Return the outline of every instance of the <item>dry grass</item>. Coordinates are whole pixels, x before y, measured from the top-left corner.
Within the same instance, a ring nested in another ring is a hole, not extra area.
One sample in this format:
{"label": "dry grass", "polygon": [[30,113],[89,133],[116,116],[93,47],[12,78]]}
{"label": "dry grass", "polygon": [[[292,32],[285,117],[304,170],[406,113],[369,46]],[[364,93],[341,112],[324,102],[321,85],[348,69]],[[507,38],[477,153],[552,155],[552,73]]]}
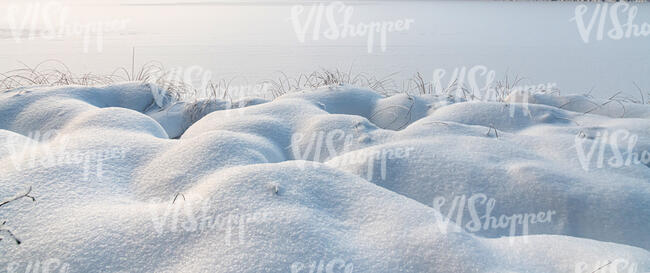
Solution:
{"label": "dry grass", "polygon": [[307,74],[299,74],[295,77],[288,77],[284,72],[279,72],[280,76],[274,80],[267,80],[262,83],[271,85],[270,91],[275,98],[291,92],[328,86],[350,85],[354,86],[368,88],[384,94],[396,93],[400,92],[394,88],[394,83],[392,79],[395,73],[379,78],[362,73],[353,73],[351,68],[345,71],[339,69],[331,70],[323,69]]}
{"label": "dry grass", "polygon": [[[155,84],[176,100],[190,102],[198,112],[202,112],[210,104],[203,101],[219,99],[232,101],[230,89],[235,78],[228,80],[211,80],[202,88],[206,90],[198,90],[191,84],[173,74],[175,70],[167,70],[160,62],[150,61],[136,68],[134,51],[130,68],[122,67],[116,69],[107,75],[100,75],[91,73],[75,74],[62,62],[58,60],[46,60],[32,67],[25,64],[23,68],[13,70],[0,74],[0,90],[6,90],[28,86],[48,86],[79,85],[86,86],[103,85],[127,81],[136,81]],[[418,72],[400,84],[396,83],[393,78],[397,72],[383,77],[377,77],[363,73],[354,73],[351,67],[347,70],[336,69],[332,70],[322,69],[306,74],[299,74],[293,78],[280,71],[276,79],[261,81],[261,85],[269,86],[268,90],[260,90],[268,93],[275,98],[294,91],[315,89],[320,87],[348,85],[371,89],[386,95],[401,93],[425,95],[436,95],[472,101],[492,101],[503,102],[509,94],[519,89],[524,78],[518,76],[512,77],[507,75],[501,80],[495,82],[489,89],[488,93],[480,94],[461,83],[453,81],[444,88],[440,88],[440,83],[428,81]],[[644,92],[638,85],[634,83],[641,98],[623,97],[619,91],[607,101],[621,104],[624,102],[645,104],[650,103],[646,98],[650,98],[650,92]],[[533,90],[534,92],[550,94],[559,93],[559,89],[545,89]],[[596,109],[605,105],[595,104]],[[590,92],[584,95],[590,97]]]}
{"label": "dry grass", "polygon": [[421,95],[434,95],[449,96],[453,96],[452,92],[459,89],[466,93],[466,88],[458,84],[457,79],[452,82],[445,88],[437,88],[438,83],[424,80],[424,78],[421,73],[417,72],[412,78],[407,81],[404,89],[408,93],[415,92]]}
{"label": "dry grass", "polygon": [[[513,77],[507,75],[501,80],[499,80],[490,86],[484,86],[484,90],[478,90],[472,89],[463,83],[459,83],[456,78],[446,86],[448,87],[442,87],[441,83],[428,81],[424,80],[423,76],[418,71],[412,78],[408,80],[404,89],[406,93],[417,93],[421,95],[432,95],[445,96],[453,98],[461,98],[467,101],[490,101],[503,102],[511,93],[526,87],[521,83],[526,79],[517,75]],[[558,93],[559,90],[552,88],[537,88],[531,91],[538,93],[544,93],[549,94]]]}
{"label": "dry grass", "polygon": [[[623,95],[623,91],[618,91],[613,95],[606,99],[601,103],[591,100],[594,99],[591,95],[593,89],[588,92],[584,95],[586,98],[586,102],[592,105],[594,106],[588,110],[583,112],[583,115],[591,113],[608,105],[614,103],[620,106],[621,110],[621,114],[618,118],[624,118],[627,113],[626,103],[631,104],[642,104],[644,105],[650,103],[646,99],[643,91],[637,84],[633,82],[641,98],[637,98],[630,96]],[[581,99],[574,99],[567,102],[557,107],[563,109],[567,106],[573,103],[580,103],[585,102],[585,100]],[[649,92],[644,93],[650,96]]]}
{"label": "dry grass", "polygon": [[[23,64],[24,67],[6,72],[0,74],[3,77],[0,81],[0,88],[6,90],[24,86],[43,85],[53,86],[64,85],[97,85],[110,83],[114,82],[110,77],[97,75],[89,73],[78,75],[73,74],[70,70],[64,63],[57,60],[46,60],[33,67]],[[47,65],[53,64],[52,67]]]}
{"label": "dry grass", "polygon": [[[25,193],[17,195],[8,199],[4,201],[0,202],[0,207],[23,198],[31,199],[34,203],[36,200],[34,197],[30,195],[32,189],[30,186],[27,191]],[[2,223],[0,223],[0,232],[6,233],[10,238],[14,240],[16,244],[21,244],[21,242],[13,233],[10,228],[6,226],[6,221],[2,221]],[[0,241],[2,241],[4,237],[0,236]]]}
{"label": "dry grass", "polygon": [[[130,70],[125,67],[118,68],[108,75],[100,75],[91,73],[79,74],[73,73],[66,64],[58,60],[46,60],[34,66],[23,64],[23,68],[13,70],[0,74],[0,90],[6,90],[28,86],[47,86],[80,85],[86,86],[103,85],[127,81],[137,81],[156,84],[167,92],[180,99],[190,99],[198,97],[202,93],[204,97],[216,99],[230,99],[229,89],[234,79],[227,80],[223,79],[215,81],[210,79],[204,90],[198,90],[190,83],[185,82],[174,74],[174,70],[167,70],[161,63],[154,61],[148,62],[138,68],[132,63]],[[397,89],[391,87],[393,74],[380,78],[361,73],[353,73],[351,69],[347,71],[322,69],[308,74],[300,74],[295,77],[290,77],[284,73],[280,72],[280,76],[276,79],[262,81],[261,84],[268,84],[270,93],[274,97],[278,97],[293,91],[345,84],[368,88],[385,94],[398,93]]]}

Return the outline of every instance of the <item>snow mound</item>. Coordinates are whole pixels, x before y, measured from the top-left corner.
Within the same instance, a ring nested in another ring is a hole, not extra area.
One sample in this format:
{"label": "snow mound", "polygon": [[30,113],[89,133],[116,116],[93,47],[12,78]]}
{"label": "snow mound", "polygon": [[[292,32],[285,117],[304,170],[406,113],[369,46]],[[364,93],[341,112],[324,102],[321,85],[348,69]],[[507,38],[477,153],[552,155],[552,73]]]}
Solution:
{"label": "snow mound", "polygon": [[[650,272],[650,153],[650,108],[626,102],[624,118],[606,103],[591,111],[579,101],[594,100],[583,96],[514,94],[503,103],[454,101],[447,97],[400,95],[384,97],[371,90],[340,86],[289,94],[271,101],[251,98],[235,102],[208,100],[189,103],[157,100],[155,85],[127,83],[100,87],[44,87],[22,88],[0,93],[0,201],[9,199],[31,187],[35,202],[25,198],[0,206],[0,219],[6,220],[0,243],[0,271],[21,272],[38,268],[52,272],[285,272],[594,272]],[[11,234],[22,242],[16,245]]]}

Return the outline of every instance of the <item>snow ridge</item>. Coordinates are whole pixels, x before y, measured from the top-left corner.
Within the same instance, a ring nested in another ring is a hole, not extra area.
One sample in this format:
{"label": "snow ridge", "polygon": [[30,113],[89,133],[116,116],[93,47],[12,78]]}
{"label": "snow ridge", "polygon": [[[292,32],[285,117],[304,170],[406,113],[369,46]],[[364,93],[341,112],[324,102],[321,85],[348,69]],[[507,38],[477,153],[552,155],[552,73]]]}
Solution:
{"label": "snow ridge", "polygon": [[561,96],[515,93],[504,102],[467,102],[446,97],[402,94],[385,97],[373,91],[346,86],[335,86],[288,94],[271,101],[246,97],[238,101],[169,102],[161,108],[156,104],[151,84],[128,83],[97,87],[28,87],[0,93],[0,201],[9,198],[31,186],[36,202],[14,202],[0,209],[0,214],[23,244],[0,241],[0,270],[20,273],[37,264],[54,272],[267,272],[591,272],[606,264],[608,272],[650,272],[650,153],[650,106],[628,103],[607,103],[580,96]]}

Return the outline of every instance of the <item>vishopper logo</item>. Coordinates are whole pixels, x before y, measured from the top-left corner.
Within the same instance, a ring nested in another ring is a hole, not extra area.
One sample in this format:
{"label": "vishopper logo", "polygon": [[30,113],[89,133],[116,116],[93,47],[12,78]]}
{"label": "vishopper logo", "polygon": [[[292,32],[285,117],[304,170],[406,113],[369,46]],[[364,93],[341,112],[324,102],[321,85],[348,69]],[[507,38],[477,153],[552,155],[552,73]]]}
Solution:
{"label": "vishopper logo", "polygon": [[350,273],[354,272],[354,264],[346,261],[340,258],[336,258],[329,261],[322,259],[319,261],[312,261],[304,263],[299,261],[292,263],[290,268],[292,273]]}
{"label": "vishopper logo", "polygon": [[[491,99],[496,100],[496,94],[486,92],[491,91],[496,79],[496,71],[490,69],[486,66],[482,65],[475,65],[469,68],[465,66],[454,68],[448,79],[445,79],[448,70],[441,68],[435,69],[433,72],[432,82],[435,86],[433,88],[434,94],[443,95],[445,93],[456,92],[455,97],[463,97],[464,88],[468,88],[472,94],[480,94],[481,91],[486,93],[483,99],[487,100]],[[446,87],[442,87],[444,82],[447,83]]]}
{"label": "vishopper logo", "polygon": [[171,95],[167,90],[178,90],[182,91],[181,97],[175,99],[190,101],[191,100],[209,98],[214,99],[218,98],[223,99],[230,99],[251,96],[263,97],[270,92],[270,83],[252,84],[236,84],[233,80],[227,81],[213,81],[213,71],[198,65],[194,65],[185,67],[181,66],[166,70],[160,69],[151,72],[151,76],[147,80],[148,83],[154,84],[155,88],[151,88],[155,103],[160,107],[164,107],[174,100]]}
{"label": "vishopper logo", "polygon": [[575,264],[574,273],[593,273],[595,272],[602,273],[650,273],[650,269],[644,270],[639,270],[639,266],[638,262],[623,258],[618,258],[611,260],[602,260],[598,261],[590,262],[581,261]]}
{"label": "vishopper logo", "polygon": [[221,94],[225,94],[229,97],[234,98],[253,97],[257,97],[264,98],[271,94],[271,84],[267,82],[264,82],[256,84],[244,84],[224,85],[220,85],[215,88],[216,93]]}
{"label": "vishopper logo", "polygon": [[[585,171],[589,171],[595,160],[595,167],[599,169],[605,167],[605,164],[613,168],[617,168],[641,164],[650,165],[650,152],[646,150],[638,151],[636,148],[639,136],[623,129],[613,131],[596,129],[597,130],[582,130],[575,138],[575,147],[580,164]],[[607,153],[608,151],[612,154]]]}
{"label": "vishopper logo", "polygon": [[52,258],[44,260],[33,260],[22,262],[15,261],[7,264],[6,269],[6,273],[41,273],[65,273],[69,272],[69,264],[64,262],[59,259],[55,258]]}
{"label": "vishopper logo", "polygon": [[[591,18],[586,18],[585,16],[589,10],[588,6],[583,4],[575,7],[575,16],[570,19],[570,21],[575,21],[579,34],[584,43],[589,43],[592,39],[594,33],[596,41],[602,41],[606,36],[613,40],[620,40],[625,38],[640,37],[645,37],[650,35],[650,23],[644,22],[639,24],[635,22],[638,12],[638,7],[625,2],[618,2],[613,4],[607,3],[596,4],[591,14]],[[624,24],[618,15],[626,15],[627,17]]]}
{"label": "vishopper logo", "polygon": [[[338,1],[327,4],[321,3],[315,4],[310,6],[305,18],[300,20],[307,8],[303,5],[296,5],[292,7],[290,21],[292,22],[294,30],[300,43],[305,43],[307,39],[307,34],[311,29],[311,40],[318,41],[322,35],[325,39],[332,40],[360,37],[366,37],[367,41],[367,49],[368,53],[373,53],[375,46],[375,41],[378,40],[381,51],[385,52],[387,48],[388,33],[408,31],[416,20],[412,19],[401,19],[390,21],[361,22],[354,24],[351,21],[354,15],[354,7],[348,6],[342,2]],[[328,29],[321,29],[321,25],[326,25]]]}
{"label": "vishopper logo", "polygon": [[23,39],[32,40],[39,38],[47,40],[62,39],[73,37],[82,37],[83,47],[83,52],[88,53],[93,39],[95,42],[97,52],[103,52],[104,33],[121,31],[126,29],[129,19],[116,19],[104,21],[95,21],[87,22],[71,21],[70,16],[73,12],[71,8],[60,2],[54,1],[46,2],[32,2],[8,5],[6,13],[6,19],[9,25],[14,40],[19,44]]}
{"label": "vishopper logo", "polygon": [[[525,85],[520,84],[522,78],[516,78],[510,83],[509,79],[504,82],[497,81],[496,71],[484,65],[475,65],[471,67],[464,66],[454,68],[450,73],[447,69],[439,68],[434,70],[432,80],[428,90],[433,94],[443,96],[451,96],[457,99],[463,98],[473,101],[495,102],[502,101],[510,94],[517,92],[519,95],[520,103],[523,105],[522,114],[526,116],[532,116],[528,107],[529,94],[544,92],[553,92],[557,90],[557,83],[548,83]],[[515,107],[510,107],[510,116],[514,118],[515,112]]]}
{"label": "vishopper logo", "polygon": [[180,232],[189,232],[218,231],[222,232],[224,241],[227,246],[236,243],[242,244],[247,242],[248,226],[254,223],[262,223],[272,219],[269,212],[259,212],[244,214],[237,213],[219,214],[215,214],[213,204],[218,203],[214,200],[201,198],[201,197],[180,194],[175,197],[173,201],[156,198],[149,201],[148,204],[154,229],[160,235],[169,232],[175,233]]}
{"label": "vishopper logo", "polygon": [[[396,159],[407,158],[415,148],[411,147],[401,147],[374,149],[373,148],[356,151],[349,151],[355,141],[366,141],[370,136],[366,134],[357,135],[338,129],[329,131],[318,131],[310,134],[296,133],[292,135],[291,144],[289,147],[293,153],[294,159],[311,161],[315,165],[319,162],[323,162],[338,157],[336,161],[331,161],[327,164],[333,167],[343,167],[353,164],[360,164],[367,163],[367,179],[372,180],[375,169],[375,162],[380,162],[380,178],[385,181],[387,174],[387,163],[391,160]],[[328,154],[325,158],[321,158],[323,150]],[[304,167],[304,164],[310,164],[302,160],[300,167]]]}
{"label": "vishopper logo", "polygon": [[[212,71],[196,65],[186,67],[180,66],[168,70],[160,69],[151,72],[151,76],[146,81],[155,85],[155,88],[152,88],[152,92],[156,105],[163,107],[167,106],[172,100],[171,94],[166,90],[173,89],[183,91],[183,93],[177,95],[185,96],[177,99],[196,99],[203,96],[207,98],[207,91],[212,82],[213,75]],[[193,92],[188,94],[188,91]]]}
{"label": "vishopper logo", "polygon": [[66,165],[76,165],[83,167],[83,181],[88,181],[94,171],[96,178],[102,178],[104,170],[103,163],[105,160],[125,158],[126,148],[75,150],[67,148],[70,141],[69,136],[60,134],[55,130],[49,130],[44,132],[38,131],[31,132],[27,134],[28,140],[23,137],[17,136],[11,136],[7,138],[4,148],[9,152],[9,158],[17,171],[23,171],[36,168],[51,168]]}
{"label": "vishopper logo", "polygon": [[[493,216],[492,213],[496,205],[496,200],[493,198],[489,198],[486,194],[480,193],[469,196],[463,195],[454,196],[450,204],[446,204],[448,200],[444,197],[440,196],[433,199],[433,208],[440,213],[436,213],[436,222],[442,233],[446,234],[449,228],[451,219],[454,219],[454,212],[457,219],[453,222],[459,227],[470,233],[475,233],[482,230],[497,229],[508,229],[511,243],[517,235],[529,235],[529,224],[537,224],[550,223],[552,220],[552,216],[557,213],[553,210],[528,213],[520,213],[509,215],[505,215]],[[463,221],[466,211],[471,220],[464,224]],[[448,206],[446,217],[442,214],[443,206]],[[524,236],[524,242],[528,243],[528,238]],[[480,214],[480,207],[483,207],[483,214]],[[465,208],[467,205],[467,212]]]}
{"label": "vishopper logo", "polygon": [[511,83],[501,83],[496,80],[497,76],[497,72],[484,65],[475,65],[471,67],[464,66],[454,68],[450,74],[446,69],[440,68],[433,70],[432,90],[434,94],[441,95],[447,95],[451,94],[457,97],[467,97],[469,93],[472,100],[489,101],[497,101],[504,98],[500,97],[516,91],[525,91],[530,93],[555,91],[558,88],[556,83],[548,83],[524,85],[520,84],[521,78],[517,78]]}

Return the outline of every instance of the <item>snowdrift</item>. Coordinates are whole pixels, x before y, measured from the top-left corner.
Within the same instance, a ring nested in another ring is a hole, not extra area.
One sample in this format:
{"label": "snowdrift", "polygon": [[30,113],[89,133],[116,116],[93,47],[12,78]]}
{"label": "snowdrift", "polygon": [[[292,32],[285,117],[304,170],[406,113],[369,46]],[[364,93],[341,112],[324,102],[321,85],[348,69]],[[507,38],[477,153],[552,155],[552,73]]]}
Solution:
{"label": "snowdrift", "polygon": [[175,102],[156,98],[155,85],[128,83],[99,87],[34,87],[14,89],[0,94],[0,201],[30,189],[35,202],[22,198],[0,207],[0,219],[6,220],[0,243],[0,269],[9,272],[439,272],[650,272],[650,106],[623,102],[599,101],[585,97],[514,93],[504,102],[470,102],[432,95],[417,96],[402,94],[384,97],[370,90],[338,86],[289,94],[270,101],[252,98],[230,101]]}

